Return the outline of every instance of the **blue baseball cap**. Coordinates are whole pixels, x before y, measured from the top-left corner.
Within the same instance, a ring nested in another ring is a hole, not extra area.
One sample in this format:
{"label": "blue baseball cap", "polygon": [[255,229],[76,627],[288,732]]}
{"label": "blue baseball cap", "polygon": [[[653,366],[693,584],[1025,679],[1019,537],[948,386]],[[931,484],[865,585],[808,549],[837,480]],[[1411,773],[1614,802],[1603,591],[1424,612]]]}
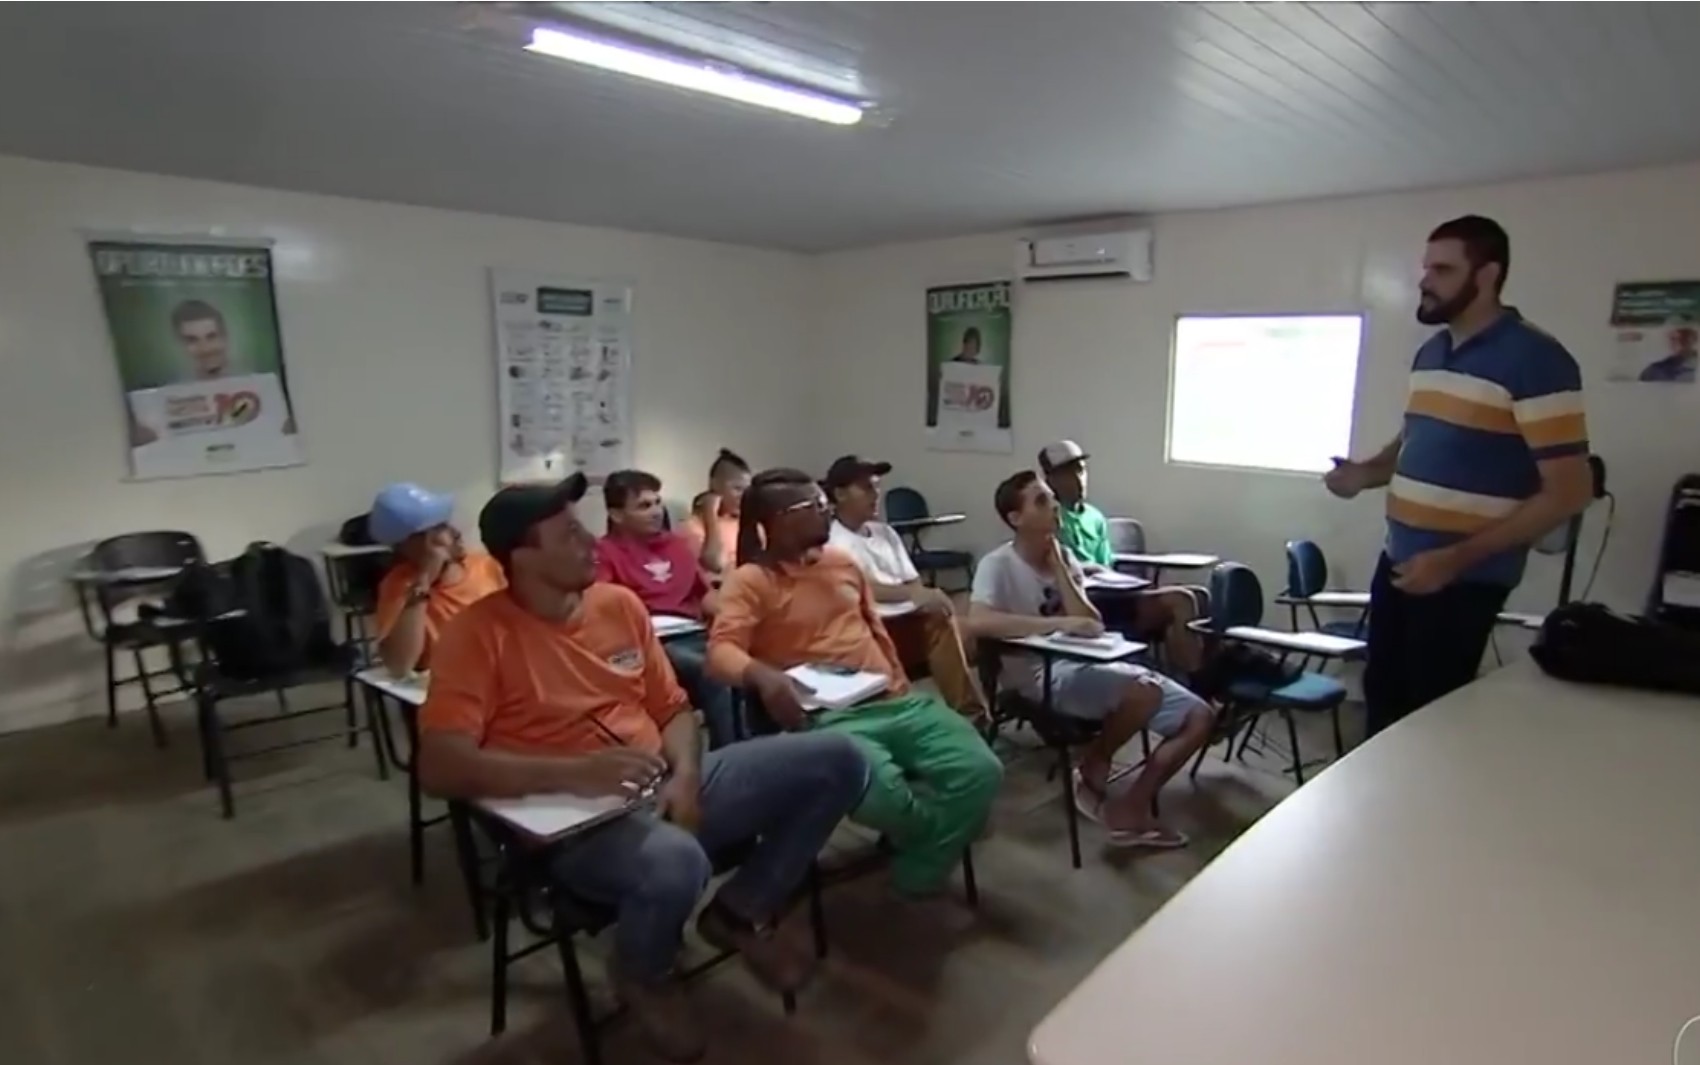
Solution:
{"label": "blue baseball cap", "polygon": [[433,493],[413,483],[396,483],[385,487],[375,498],[367,518],[368,530],[373,539],[380,544],[395,546],[411,536],[447,522],[453,514],[454,500],[452,495]]}

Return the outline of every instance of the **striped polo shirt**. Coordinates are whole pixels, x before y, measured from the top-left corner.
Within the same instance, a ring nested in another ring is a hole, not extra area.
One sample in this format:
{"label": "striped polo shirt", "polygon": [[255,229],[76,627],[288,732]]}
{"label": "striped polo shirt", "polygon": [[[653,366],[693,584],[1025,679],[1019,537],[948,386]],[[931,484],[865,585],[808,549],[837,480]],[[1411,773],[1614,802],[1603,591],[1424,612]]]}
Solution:
{"label": "striped polo shirt", "polygon": [[[1540,489],[1539,461],[1589,453],[1579,369],[1573,358],[1557,340],[1524,320],[1515,309],[1509,308],[1491,325],[1454,348],[1450,331],[1442,330],[1420,347],[1414,362],[1400,454],[1388,494],[1388,556],[1397,563],[1419,552],[1455,543],[1506,516]],[[1522,577],[1528,548],[1520,548],[1489,557],[1459,576],[1461,580],[1515,586]]]}

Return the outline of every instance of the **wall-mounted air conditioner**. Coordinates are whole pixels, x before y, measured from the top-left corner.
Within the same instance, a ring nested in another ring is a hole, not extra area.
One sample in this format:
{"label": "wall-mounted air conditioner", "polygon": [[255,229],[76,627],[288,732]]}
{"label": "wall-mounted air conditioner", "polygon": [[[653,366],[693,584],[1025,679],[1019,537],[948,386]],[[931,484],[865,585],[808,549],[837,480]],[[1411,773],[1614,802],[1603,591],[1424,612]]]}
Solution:
{"label": "wall-mounted air conditioner", "polygon": [[1034,236],[1018,240],[1016,271],[1019,278],[1026,282],[1056,281],[1092,278],[1119,278],[1148,283],[1153,277],[1152,231],[1148,228],[1128,226]]}

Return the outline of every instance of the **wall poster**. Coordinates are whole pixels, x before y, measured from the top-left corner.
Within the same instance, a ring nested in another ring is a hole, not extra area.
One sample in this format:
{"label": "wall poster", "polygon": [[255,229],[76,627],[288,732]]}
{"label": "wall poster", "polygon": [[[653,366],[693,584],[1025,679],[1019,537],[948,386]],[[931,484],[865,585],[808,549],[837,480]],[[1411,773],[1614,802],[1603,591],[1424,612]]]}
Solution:
{"label": "wall poster", "polygon": [[1615,381],[1694,384],[1700,367],[1700,280],[1622,283],[1614,289],[1611,322],[1615,344],[1615,361],[1608,378]]}
{"label": "wall poster", "polygon": [[1009,390],[1012,330],[1011,282],[999,281],[927,289],[926,408],[927,445],[930,450],[1008,453],[1013,451]]}
{"label": "wall poster", "polygon": [[578,471],[595,480],[634,464],[631,401],[632,290],[629,284],[603,281],[576,281],[517,271],[491,271],[499,402],[499,481],[504,484],[558,480]]}
{"label": "wall poster", "polygon": [[305,461],[289,398],[272,277],[272,259],[269,241],[218,241],[207,238],[94,239],[87,244],[111,338],[125,402],[125,430],[133,479],[140,480],[233,472],[297,465]]}

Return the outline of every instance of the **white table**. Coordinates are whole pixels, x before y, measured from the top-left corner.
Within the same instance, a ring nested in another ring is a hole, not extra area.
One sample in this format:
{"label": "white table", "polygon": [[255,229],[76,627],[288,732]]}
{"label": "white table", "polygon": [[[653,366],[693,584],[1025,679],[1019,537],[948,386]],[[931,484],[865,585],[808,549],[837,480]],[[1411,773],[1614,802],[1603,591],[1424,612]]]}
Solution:
{"label": "white table", "polygon": [[[1036,1028],[1028,1051],[1036,1065],[1221,1065],[1437,1065],[1669,1063],[1679,1028],[1700,1011],[1700,922],[1694,915],[1699,882],[1700,702],[1691,697],[1565,685],[1523,662],[1498,671],[1408,718],[1347,756],[1260,820],[1120,946]],[[1679,1065],[1700,1061],[1700,1043],[1686,1042]]]}
{"label": "white table", "polygon": [[1197,569],[1213,567],[1221,561],[1219,556],[1204,553],[1182,552],[1154,553],[1135,553],[1123,552],[1113,555],[1114,561],[1119,564],[1146,566],[1156,569]]}
{"label": "white table", "polygon": [[156,583],[174,579],[183,572],[183,566],[161,566],[157,567],[132,567],[104,570],[80,568],[68,575],[72,583],[80,585],[113,586]]}

